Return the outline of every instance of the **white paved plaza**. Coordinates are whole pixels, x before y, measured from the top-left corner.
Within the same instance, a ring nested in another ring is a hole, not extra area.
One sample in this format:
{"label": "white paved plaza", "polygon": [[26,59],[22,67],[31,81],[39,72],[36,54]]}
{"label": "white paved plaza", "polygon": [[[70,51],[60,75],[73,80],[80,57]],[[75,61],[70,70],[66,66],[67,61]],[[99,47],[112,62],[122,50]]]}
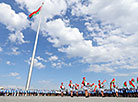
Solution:
{"label": "white paved plaza", "polygon": [[138,98],[125,98],[119,97],[121,98],[111,97],[104,97],[106,98],[98,97],[91,97],[87,98],[83,97],[72,97],[74,98],[68,97],[64,97],[56,96],[58,97],[52,96],[47,97],[49,96],[26,96],[28,97],[21,96],[17,97],[11,96],[6,97],[8,96],[4,97],[6,96],[1,96],[0,98],[0,102],[138,102]]}

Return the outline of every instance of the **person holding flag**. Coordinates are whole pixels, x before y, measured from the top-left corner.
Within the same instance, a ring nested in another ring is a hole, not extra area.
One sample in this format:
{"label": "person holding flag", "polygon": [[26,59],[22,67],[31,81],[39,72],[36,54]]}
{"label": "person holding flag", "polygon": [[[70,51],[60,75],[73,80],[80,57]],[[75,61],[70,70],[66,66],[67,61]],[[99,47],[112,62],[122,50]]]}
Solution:
{"label": "person holding flag", "polygon": [[86,98],[90,96],[88,96],[88,91],[86,79],[87,78],[83,77],[82,86],[85,92],[85,93]]}
{"label": "person holding flag", "polygon": [[123,84],[123,90],[122,88],[123,92],[123,97],[127,97],[126,89],[127,90],[128,89],[127,85],[127,81],[126,80]]}
{"label": "person holding flag", "polygon": [[104,85],[103,85],[106,81],[105,79],[102,83],[100,82],[102,81],[98,80],[98,85],[101,92],[102,97],[104,97]]}
{"label": "person holding flag", "polygon": [[73,97],[73,92],[74,86],[72,82],[72,81],[71,79],[69,85],[70,89],[71,97]]}
{"label": "person holding flag", "polygon": [[115,89],[116,97],[118,97],[118,86],[115,85],[115,81],[113,84],[114,91]]}
{"label": "person holding flag", "polygon": [[135,82],[134,78],[132,78],[129,82],[129,83],[131,87],[131,88],[135,88],[134,82]]}
{"label": "person holding flag", "polygon": [[90,83],[87,83],[86,88],[87,86],[89,96],[91,96],[90,90],[91,86]]}
{"label": "person holding flag", "polygon": [[79,84],[76,83],[75,87],[76,93],[77,98],[78,96]]}
{"label": "person holding flag", "polygon": [[123,85],[124,88],[127,88],[127,82],[125,81]]}
{"label": "person holding flag", "polygon": [[128,89],[127,85],[127,81],[126,80],[123,84],[123,90],[122,88],[123,93],[123,97],[127,97],[126,89],[127,90]]}
{"label": "person holding flag", "polygon": [[114,77],[110,83],[110,89],[112,92],[113,84],[114,82],[115,84],[115,79]]}
{"label": "person holding flag", "polygon": [[61,95],[63,98],[65,88],[63,84],[63,82],[62,82],[60,87],[61,91]]}
{"label": "person holding flag", "polygon": [[138,76],[137,78],[137,90],[138,88]]}
{"label": "person holding flag", "polygon": [[98,95],[97,92],[97,85],[95,85],[94,90],[94,94],[95,92],[97,96]]}
{"label": "person holding flag", "polygon": [[89,88],[88,91],[90,97],[91,95],[92,90],[93,92],[93,86],[96,84],[94,83],[90,85],[89,84]]}

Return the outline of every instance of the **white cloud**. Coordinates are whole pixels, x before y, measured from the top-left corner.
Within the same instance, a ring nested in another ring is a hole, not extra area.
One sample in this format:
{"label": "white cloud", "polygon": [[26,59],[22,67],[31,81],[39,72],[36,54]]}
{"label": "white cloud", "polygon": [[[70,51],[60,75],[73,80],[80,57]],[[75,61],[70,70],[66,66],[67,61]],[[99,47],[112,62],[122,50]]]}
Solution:
{"label": "white cloud", "polygon": [[16,65],[10,61],[6,61],[6,64],[9,65]]}
{"label": "white cloud", "polygon": [[10,72],[8,76],[14,77],[19,76],[19,73],[15,72],[11,72],[11,74]]}
{"label": "white cloud", "polygon": [[51,21],[46,24],[44,24],[43,28],[42,26],[42,31],[48,32],[48,33],[51,37],[48,38],[48,41],[54,43],[55,48],[56,47],[59,47],[63,45],[67,45],[74,42],[75,44],[78,40],[79,41],[83,39],[82,35],[77,28],[66,27],[65,23],[60,19],[56,19],[58,20]]}
{"label": "white cloud", "polygon": [[[98,63],[103,62],[108,63],[108,67],[113,69],[115,70],[120,68],[129,69],[138,69],[137,64],[138,66],[138,59],[137,55],[138,47],[138,33],[137,26],[138,28],[138,23],[136,23],[138,19],[138,14],[135,13],[138,9],[138,2],[135,0],[121,0],[123,1],[117,0],[111,0],[113,1],[107,0],[88,0],[92,3],[90,3],[86,6],[87,5],[82,5],[80,2],[75,4],[76,5],[72,7],[72,13],[73,15],[84,16],[89,15],[89,19],[85,18],[87,22],[85,24],[87,28],[91,33],[92,34],[87,36],[89,37],[93,37],[97,45],[93,47],[93,50],[89,57],[85,56],[84,62],[92,63],[91,64],[96,62],[99,67],[99,70],[107,69],[105,68],[100,68],[100,64],[99,66]],[[88,68],[89,70],[87,71],[97,71],[96,69],[92,68]],[[119,75],[123,75],[125,74],[121,74]],[[101,23],[96,23],[99,22]]]}
{"label": "white cloud", "polygon": [[4,51],[3,50],[0,46],[0,52]]}
{"label": "white cloud", "polygon": [[59,62],[57,63],[52,63],[52,66],[58,68],[62,68],[60,67],[64,64]]}
{"label": "white cloud", "polygon": [[83,71],[86,72],[96,72],[96,73],[101,72],[104,71],[102,72],[110,73],[115,72],[115,70],[111,68],[109,67],[111,66],[105,65],[89,65],[91,66],[87,69]]}
{"label": "white cloud", "polygon": [[47,60],[44,60],[46,59],[39,57],[41,56],[37,56],[36,59],[38,59],[40,61],[47,62]]}
{"label": "white cloud", "polygon": [[89,15],[93,17],[93,16],[101,20],[106,22],[115,24],[123,29],[124,31],[135,32],[137,31],[138,24],[136,23],[138,19],[138,14],[136,13],[138,9],[138,4],[137,0],[111,0],[113,1],[107,0],[89,0],[89,4],[87,5],[82,5],[79,1],[74,7],[73,5],[72,14],[80,16],[81,15]]}
{"label": "white cloud", "polygon": [[4,24],[4,26],[5,24],[8,30],[9,28],[9,30],[13,31],[20,30],[18,31],[25,29],[27,26],[28,28],[29,21],[27,20],[27,16],[23,13],[21,12],[17,14],[16,13],[11,7],[10,5],[4,3],[0,3],[0,15],[3,15],[1,16],[0,17],[0,23]]}
{"label": "white cloud", "polygon": [[[39,56],[34,59],[34,67],[38,68],[38,69],[42,69],[46,67],[42,62],[46,62],[46,60],[45,60]],[[31,61],[31,58],[28,60],[24,61],[27,62],[29,65]],[[42,62],[41,61],[42,61]]]}
{"label": "white cloud", "polygon": [[[66,2],[72,7],[72,13],[73,15],[84,16],[86,21],[85,25],[87,29],[92,33],[86,37],[90,38],[89,37],[93,38],[93,40],[85,40],[84,35],[83,33],[80,33],[79,29],[70,27],[70,25],[66,25],[66,21],[65,23],[64,20],[58,19],[47,22],[42,22],[41,32],[42,31],[44,36],[48,35],[48,41],[52,43],[54,47],[58,48],[58,51],[66,53],[69,57],[77,57],[82,58],[82,62],[90,64],[90,66],[86,71],[89,72],[93,71],[94,72],[103,72],[101,71],[110,72],[114,72],[119,68],[134,69],[138,69],[137,64],[138,66],[138,59],[137,55],[138,47],[138,30],[137,32],[138,24],[137,22],[138,18],[138,14],[136,13],[138,9],[138,3],[134,0],[111,0],[113,1],[107,0],[89,0],[89,4],[82,5],[79,0],[75,1],[71,0]],[[58,1],[46,0],[44,7],[42,12],[43,20],[46,21],[46,18],[51,18],[55,15],[57,15],[61,14],[61,12],[66,10],[67,6],[63,5],[65,1],[63,0]],[[41,0],[36,1],[32,2],[28,0],[15,0],[19,3],[20,3],[22,7],[26,7],[29,11],[33,11],[35,9],[39,7]],[[36,23],[38,20],[38,16],[36,16],[34,22],[32,22],[32,28],[35,29],[37,28]],[[63,3],[62,6],[57,9],[55,5],[60,5],[60,3]],[[57,66],[57,63],[53,63],[53,66]],[[86,18],[86,15],[89,15],[90,18]],[[103,63],[102,65],[101,67],[101,63]],[[45,5],[48,4],[47,6]],[[95,46],[93,45],[96,44]]]}
{"label": "white cloud", "polygon": [[51,56],[49,59],[49,61],[54,61],[58,60],[58,57],[56,56]]}
{"label": "white cloud", "polygon": [[10,49],[13,51],[8,54],[12,55],[11,54],[15,55],[19,55],[21,53],[18,51],[16,51],[20,48],[14,47]]}
{"label": "white cloud", "polygon": [[11,65],[11,62],[10,61],[6,61],[6,64]]}
{"label": "white cloud", "polygon": [[[47,29],[45,29],[48,33],[51,36],[48,39],[48,41],[53,43],[55,48],[56,47],[59,48],[59,51],[66,52],[71,56],[72,56],[72,57],[89,55],[91,51],[92,50],[88,50],[88,49],[92,49],[92,41],[88,40],[84,40],[83,35],[83,33],[81,33],[80,34],[79,29],[75,28],[73,28],[66,26],[66,24],[60,19],[56,19],[58,20],[51,21],[47,23],[45,27]],[[65,45],[68,47],[63,47]]]}
{"label": "white cloud", "polygon": [[18,31],[14,34],[10,34],[8,38],[9,38],[10,41],[18,44],[28,43],[29,42],[24,40],[24,36],[22,32]]}
{"label": "white cloud", "polygon": [[[108,53],[105,48],[101,46],[102,47],[93,47],[92,45],[92,41],[90,40],[85,40],[83,37],[83,33],[80,33],[78,29],[76,28],[72,28],[68,26],[66,26],[64,22],[60,19],[56,19],[58,20],[48,22],[46,26],[47,33],[52,37],[48,38],[48,41],[52,42],[54,45],[54,47],[57,47],[59,51],[67,53],[69,57],[79,57],[83,59],[83,62],[90,63],[90,65],[93,61],[93,63],[105,61],[111,61],[109,60],[110,56],[109,57]],[[105,69],[108,71],[109,73],[109,71],[112,72],[112,70],[110,71],[110,69],[108,68]],[[53,66],[57,66],[57,64],[55,63],[53,63]],[[101,56],[105,54],[108,56]],[[66,45],[65,47],[63,46]],[[100,53],[97,53],[98,52]]]}
{"label": "white cloud", "polygon": [[36,68],[41,69],[45,68],[45,65],[44,65],[36,59],[34,59],[34,67],[38,67]]}
{"label": "white cloud", "polygon": [[50,56],[52,55],[52,53],[47,51],[44,53]]}
{"label": "white cloud", "polygon": [[[97,44],[97,46],[94,46],[91,44],[95,43],[91,40],[85,40],[82,32],[81,34],[77,28],[72,28],[66,25],[61,19],[56,19],[58,20],[54,20],[47,23],[45,27],[47,31],[50,36],[48,39],[48,41],[53,43],[55,48],[56,47],[57,47],[59,51],[67,53],[68,56],[71,57],[78,57],[82,58],[82,62],[90,64],[92,66],[96,64],[94,63],[97,63],[97,67],[94,68],[96,69],[90,68],[86,70],[90,71],[99,72],[103,71],[108,72],[113,72],[116,70],[116,66],[120,67],[118,68],[123,68],[132,69],[130,68],[136,69],[138,68],[136,63],[138,62],[138,57],[136,57],[138,49],[137,40],[138,39],[137,34],[132,34],[134,35],[129,36],[126,34],[119,28],[111,24],[103,23],[100,25],[96,22],[93,23],[94,28],[90,30],[94,33],[93,34],[88,36],[93,37],[94,37],[94,40]],[[108,64],[108,66],[105,64],[106,65],[102,68],[99,67],[102,67],[98,64],[100,63],[106,63]],[[92,26],[90,23],[85,24],[91,26]],[[93,32],[94,30],[97,31],[99,32],[97,33]],[[56,66],[56,63],[53,63],[53,66]],[[128,65],[127,67],[124,65]],[[131,60],[128,59],[132,58],[131,59]]]}
{"label": "white cloud", "polygon": [[51,65],[55,68],[60,69],[58,68],[62,68],[62,66],[71,66],[73,64],[69,63],[65,63],[64,61],[58,60],[55,62],[51,62]]}

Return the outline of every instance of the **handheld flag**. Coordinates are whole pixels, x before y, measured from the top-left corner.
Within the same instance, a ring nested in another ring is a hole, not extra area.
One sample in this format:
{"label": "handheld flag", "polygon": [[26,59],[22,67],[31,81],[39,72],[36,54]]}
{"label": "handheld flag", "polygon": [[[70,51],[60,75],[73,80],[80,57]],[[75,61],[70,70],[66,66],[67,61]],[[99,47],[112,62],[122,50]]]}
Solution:
{"label": "handheld flag", "polygon": [[125,81],[123,85],[125,87],[127,87],[127,82]]}
{"label": "handheld flag", "polygon": [[115,78],[112,78],[114,79],[110,82],[113,83],[115,82]]}
{"label": "handheld flag", "polygon": [[98,85],[95,85],[94,92],[96,92],[97,86]]}
{"label": "handheld flag", "polygon": [[106,80],[104,80],[101,84],[107,83],[106,82]]}
{"label": "handheld flag", "polygon": [[131,82],[135,82],[134,77],[133,79],[132,77]]}
{"label": "handheld flag", "polygon": [[94,83],[90,86],[92,87],[96,84]]}
{"label": "handheld flag", "polygon": [[130,86],[133,88],[136,86],[131,82],[133,81],[129,81]]}

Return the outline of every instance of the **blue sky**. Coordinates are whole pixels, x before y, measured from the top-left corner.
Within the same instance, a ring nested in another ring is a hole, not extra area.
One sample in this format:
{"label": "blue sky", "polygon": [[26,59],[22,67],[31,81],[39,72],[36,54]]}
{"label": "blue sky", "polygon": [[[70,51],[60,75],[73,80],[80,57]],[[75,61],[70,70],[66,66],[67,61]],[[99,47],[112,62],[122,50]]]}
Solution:
{"label": "blue sky", "polygon": [[111,78],[116,78],[116,84],[121,87],[124,81],[127,81],[133,77],[136,79],[138,72],[138,58],[137,54],[138,50],[138,14],[136,13],[138,9],[138,4],[137,0],[101,0],[69,0],[39,0],[35,1],[31,0],[0,0],[0,68],[0,86],[9,87],[20,88],[24,88],[26,83],[30,60],[32,53],[34,41],[35,40],[36,30],[38,25],[39,15],[34,16],[32,19],[28,18],[29,14],[39,8],[42,2],[44,1],[45,3],[41,12],[41,23],[40,32],[36,54],[35,59],[31,83],[31,88],[48,89],[58,89],[61,82],[65,82],[65,88],[71,79],[75,83],[81,83],[83,77],[85,76],[88,82],[93,83],[97,83],[99,79],[102,80],[106,79],[107,81],[106,87],[109,87],[109,82],[113,79]]}

